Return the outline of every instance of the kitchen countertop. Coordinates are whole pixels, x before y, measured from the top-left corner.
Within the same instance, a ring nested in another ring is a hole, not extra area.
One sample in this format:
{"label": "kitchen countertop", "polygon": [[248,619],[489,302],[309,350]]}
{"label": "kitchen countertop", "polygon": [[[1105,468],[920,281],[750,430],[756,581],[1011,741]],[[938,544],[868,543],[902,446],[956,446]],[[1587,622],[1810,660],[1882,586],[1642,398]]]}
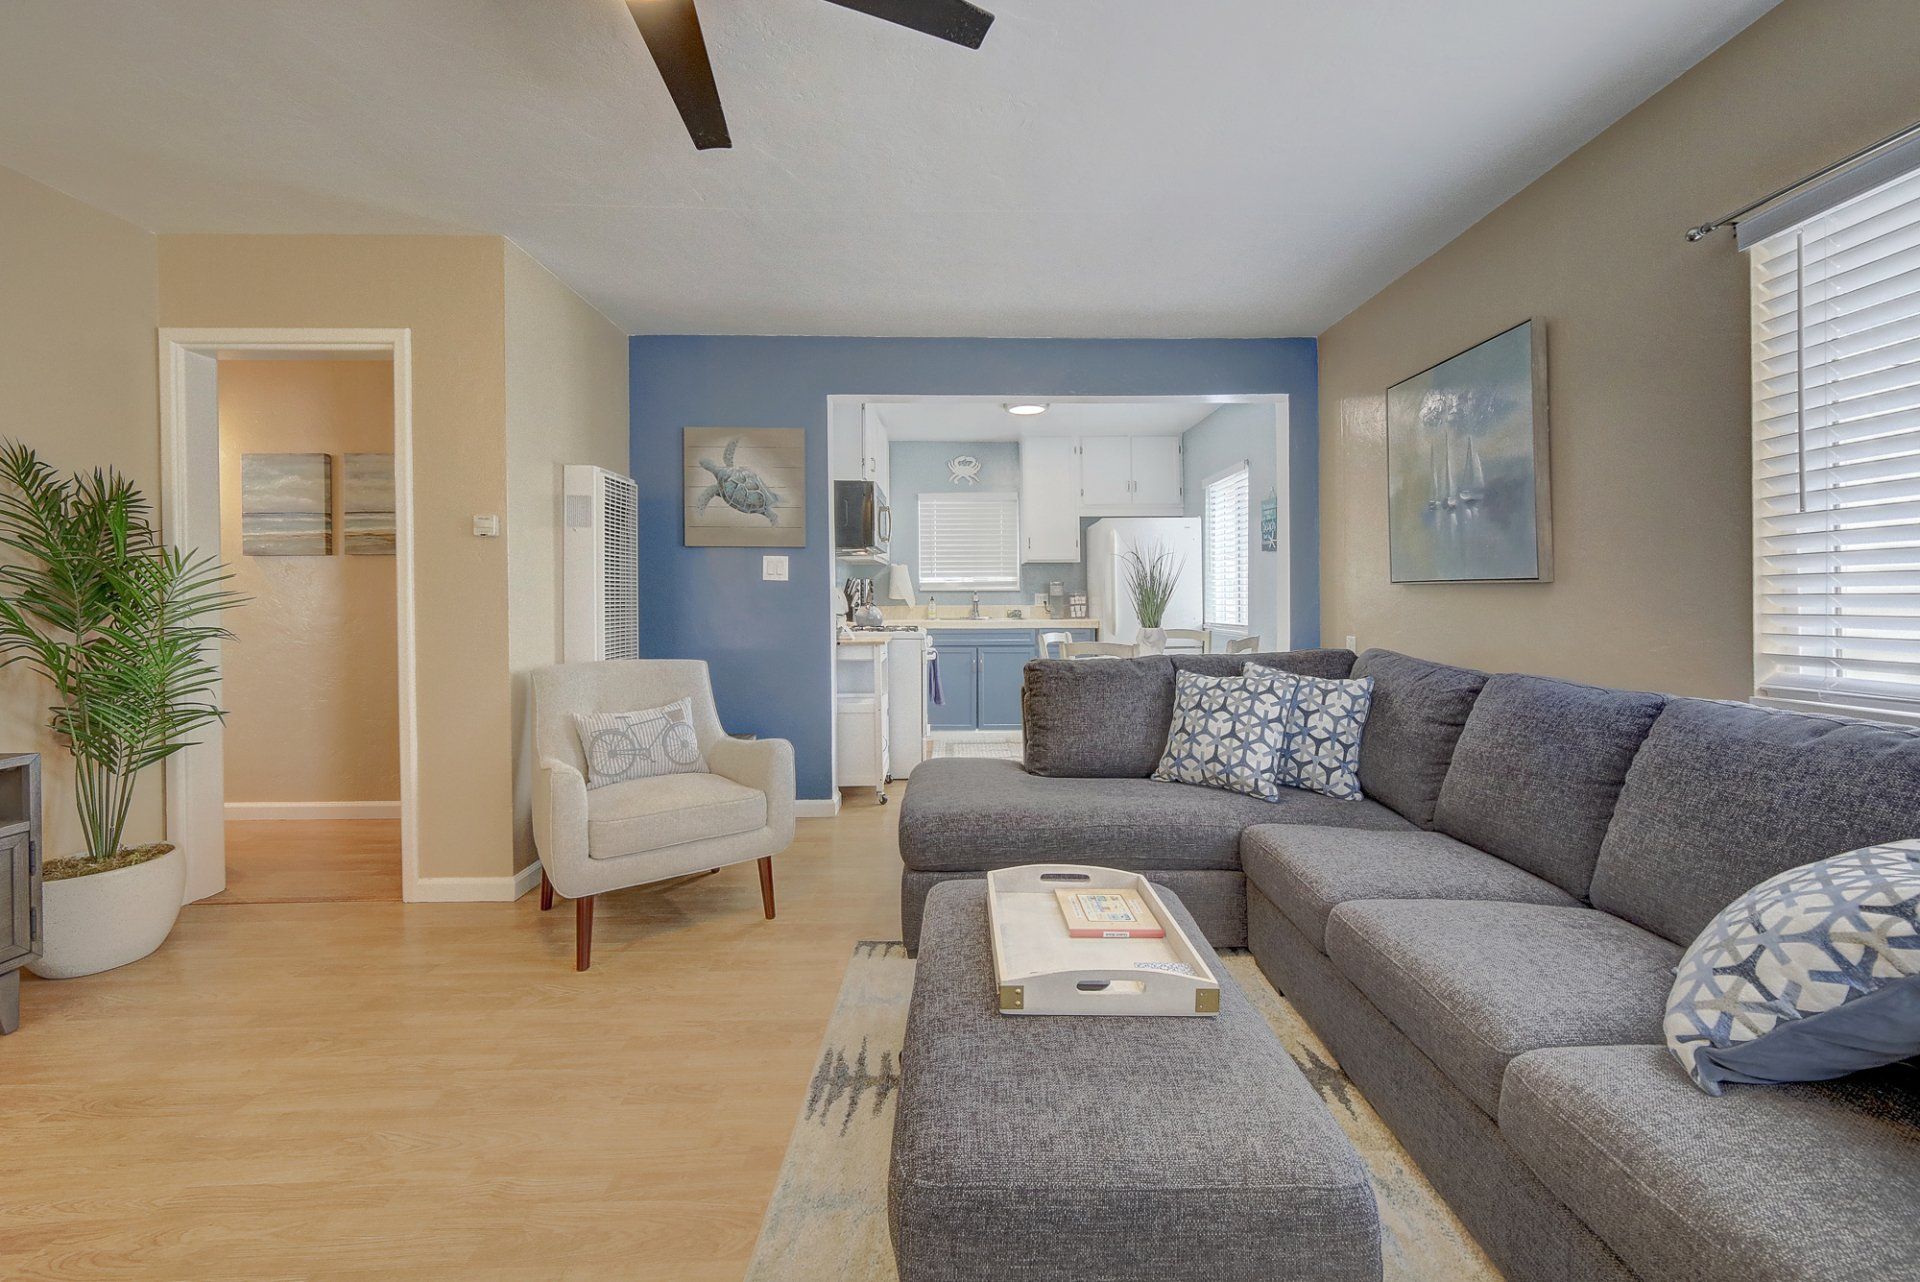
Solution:
{"label": "kitchen countertop", "polygon": [[889,619],[889,622],[915,622],[929,631],[991,630],[1032,630],[1051,631],[1096,630],[1101,626],[1098,619],[1065,619],[989,617],[980,619],[954,618],[900,620]]}

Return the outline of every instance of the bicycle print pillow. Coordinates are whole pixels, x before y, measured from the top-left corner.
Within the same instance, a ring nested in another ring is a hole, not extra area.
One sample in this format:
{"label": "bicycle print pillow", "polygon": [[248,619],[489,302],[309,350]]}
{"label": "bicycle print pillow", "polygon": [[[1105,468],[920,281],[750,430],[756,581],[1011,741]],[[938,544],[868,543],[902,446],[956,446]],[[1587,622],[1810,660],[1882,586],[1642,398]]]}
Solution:
{"label": "bicycle print pillow", "polygon": [[680,773],[709,773],[693,726],[691,698],[683,698],[675,703],[639,711],[575,715],[575,722],[587,764],[587,788],[593,789],[631,780]]}

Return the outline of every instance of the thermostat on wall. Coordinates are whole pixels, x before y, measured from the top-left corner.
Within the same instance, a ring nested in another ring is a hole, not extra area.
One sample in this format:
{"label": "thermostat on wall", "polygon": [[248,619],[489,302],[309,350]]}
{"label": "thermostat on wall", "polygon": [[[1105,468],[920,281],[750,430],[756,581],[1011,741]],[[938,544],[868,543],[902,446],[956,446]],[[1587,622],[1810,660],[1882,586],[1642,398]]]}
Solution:
{"label": "thermostat on wall", "polygon": [[500,533],[500,518],[496,515],[475,515],[473,519],[472,530],[474,536],[487,538],[498,537]]}

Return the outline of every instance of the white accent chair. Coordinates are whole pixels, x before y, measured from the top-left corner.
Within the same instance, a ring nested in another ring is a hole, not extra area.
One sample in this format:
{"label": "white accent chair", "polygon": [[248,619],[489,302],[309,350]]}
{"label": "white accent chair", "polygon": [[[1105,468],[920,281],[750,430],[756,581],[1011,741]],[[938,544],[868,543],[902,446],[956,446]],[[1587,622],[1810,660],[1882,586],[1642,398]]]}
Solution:
{"label": "white accent chair", "polygon": [[1165,652],[1200,653],[1211,653],[1215,647],[1211,630],[1170,628],[1165,630]]}
{"label": "white accent chair", "polygon": [[[639,660],[559,664],[532,673],[532,717],[538,766],[533,784],[532,815],[535,843],[542,866],[541,909],[550,909],[554,893],[576,901],[576,970],[590,966],[594,896],[602,893],[704,872],[757,858],[766,919],[775,917],[771,857],[790,846],[794,833],[795,772],[792,745],[784,740],[729,739],[717,718],[707,666],[702,660]],[[627,712],[665,705],[691,697],[694,729],[711,774],[668,774],[587,789],[585,758],[574,720],[576,714]]]}

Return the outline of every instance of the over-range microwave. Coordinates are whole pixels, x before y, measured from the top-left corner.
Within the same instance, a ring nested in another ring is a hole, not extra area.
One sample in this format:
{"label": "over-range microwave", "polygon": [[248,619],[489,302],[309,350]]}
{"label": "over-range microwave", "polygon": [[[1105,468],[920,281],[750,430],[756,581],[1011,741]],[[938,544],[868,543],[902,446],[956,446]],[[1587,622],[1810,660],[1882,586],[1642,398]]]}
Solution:
{"label": "over-range microwave", "polygon": [[890,542],[892,521],[885,495],[875,482],[860,480],[852,481],[842,480],[834,482],[834,533],[836,550],[839,555],[885,556]]}

